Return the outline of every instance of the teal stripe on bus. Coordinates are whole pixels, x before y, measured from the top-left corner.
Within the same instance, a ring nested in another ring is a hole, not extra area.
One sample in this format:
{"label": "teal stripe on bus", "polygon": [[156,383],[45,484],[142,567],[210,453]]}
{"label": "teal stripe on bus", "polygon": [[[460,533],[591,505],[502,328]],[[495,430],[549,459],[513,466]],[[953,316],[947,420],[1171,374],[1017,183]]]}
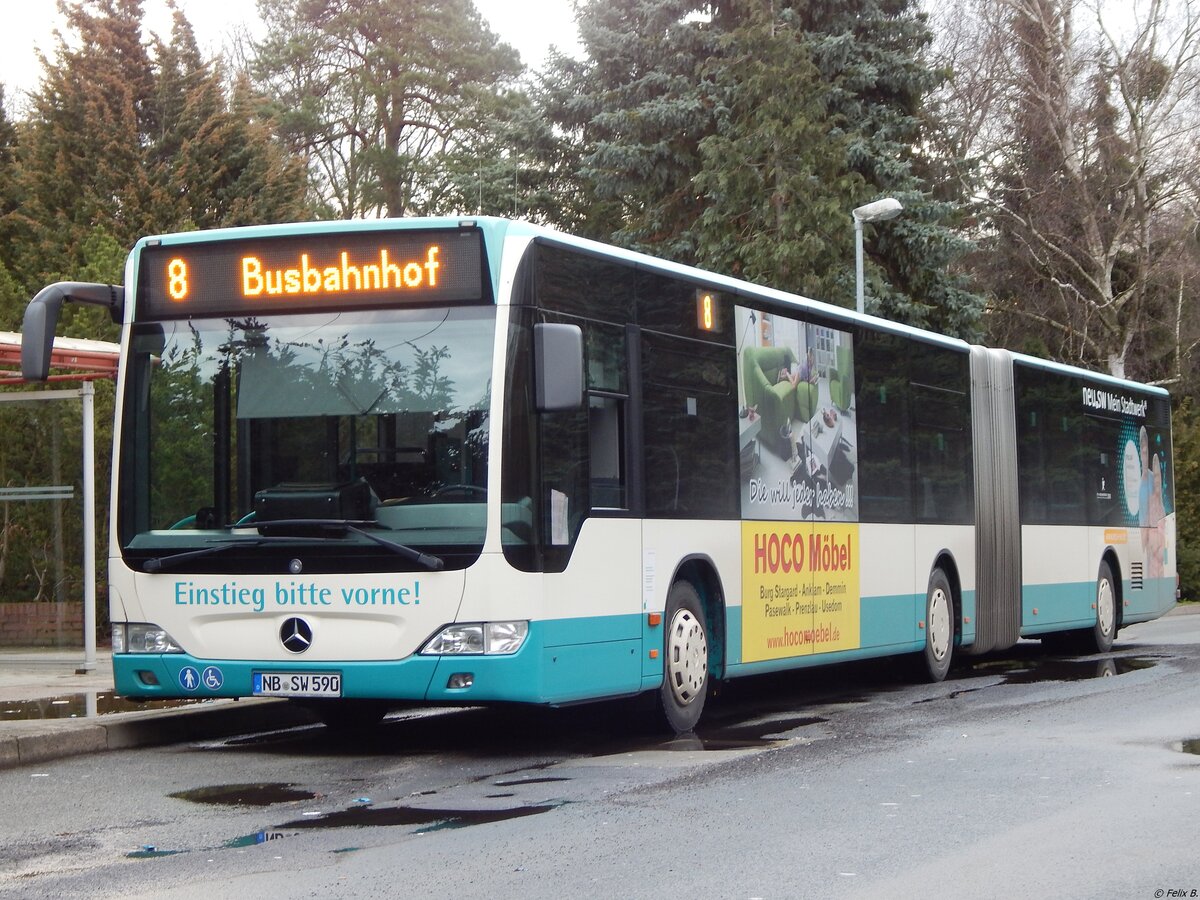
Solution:
{"label": "teal stripe on bus", "polygon": [[1095,582],[1076,582],[1059,584],[1025,585],[1022,590],[1022,635],[1040,633],[1053,630],[1088,627],[1096,621],[1096,611],[1092,608]]}
{"label": "teal stripe on bus", "polygon": [[[1092,627],[1096,620],[1096,612],[1093,606],[1097,583],[1089,581],[1058,584],[1025,585],[1022,596],[1022,635],[1042,634],[1051,631]],[[1145,579],[1141,588],[1136,590],[1129,579],[1122,581],[1122,622],[1128,624],[1158,617],[1170,610],[1175,604],[1175,583],[1173,577]]]}
{"label": "teal stripe on bus", "polygon": [[910,652],[922,649],[924,645],[924,633],[917,624],[924,614],[925,595],[900,594],[885,596],[865,597],[860,600],[860,647],[855,649],[746,663],[741,660],[742,632],[741,607],[731,609],[728,619],[729,636],[726,675],[731,677],[781,671],[794,668],[808,667]]}

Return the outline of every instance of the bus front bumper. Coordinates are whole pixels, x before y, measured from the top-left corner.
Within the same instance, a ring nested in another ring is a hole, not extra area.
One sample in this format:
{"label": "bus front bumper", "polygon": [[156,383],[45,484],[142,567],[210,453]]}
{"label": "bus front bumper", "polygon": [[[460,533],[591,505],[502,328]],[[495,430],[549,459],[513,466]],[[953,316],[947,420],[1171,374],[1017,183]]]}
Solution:
{"label": "bus front bumper", "polygon": [[[185,654],[113,654],[114,683],[117,695],[136,699],[201,699],[276,696],[261,675],[338,675],[338,696],[343,698],[456,703],[513,702],[544,703],[537,650],[527,646],[514,654],[503,656],[411,656],[400,660],[368,661],[306,661],[208,660]],[[325,689],[329,680],[308,679]]]}

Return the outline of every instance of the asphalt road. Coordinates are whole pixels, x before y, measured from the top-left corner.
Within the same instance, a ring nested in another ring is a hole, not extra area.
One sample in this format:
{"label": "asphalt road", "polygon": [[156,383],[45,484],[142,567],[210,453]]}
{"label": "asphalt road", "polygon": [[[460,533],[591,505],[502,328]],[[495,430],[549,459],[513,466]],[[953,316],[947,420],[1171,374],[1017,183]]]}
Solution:
{"label": "asphalt road", "polygon": [[941,686],[906,684],[889,661],[734,682],[714,701],[701,736],[671,742],[646,732],[627,703],[561,710],[409,710],[367,735],[335,737],[317,726],[199,744],[116,752],[0,772],[0,897],[282,897],[763,897],[1138,897],[1200,896],[1196,827],[1200,795],[1200,615],[1175,616],[1122,631],[1115,652],[1103,658],[1046,657],[1037,642],[955,669]]}

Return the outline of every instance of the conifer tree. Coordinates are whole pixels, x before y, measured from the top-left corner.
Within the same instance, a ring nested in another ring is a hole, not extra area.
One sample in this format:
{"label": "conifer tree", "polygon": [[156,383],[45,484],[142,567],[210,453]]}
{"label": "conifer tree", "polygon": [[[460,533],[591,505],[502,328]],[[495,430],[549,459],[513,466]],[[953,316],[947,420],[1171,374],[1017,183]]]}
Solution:
{"label": "conifer tree", "polygon": [[775,17],[766,3],[754,3],[744,20],[720,40],[721,55],[707,67],[718,102],[715,107],[714,132],[700,142],[700,169],[694,181],[705,206],[694,229],[698,255],[703,264],[751,280],[821,298],[841,297],[846,291],[846,259],[853,251],[840,198],[862,194],[864,180],[845,168],[846,138],[833,134],[826,113],[830,92],[820,77],[794,15],[788,9]]}
{"label": "conifer tree", "polygon": [[924,18],[908,0],[701,2],[697,0],[591,0],[580,9],[580,31],[587,57],[584,61],[559,60],[544,80],[541,103],[574,146],[577,206],[588,211],[600,236],[683,262],[694,262],[852,306],[854,299],[852,208],[884,196],[896,196],[906,207],[905,217],[868,233],[868,311],[963,336],[975,336],[982,302],[951,269],[968,247],[951,229],[957,206],[946,199],[936,200],[922,176],[925,99],[941,77],[922,57],[930,37]]}
{"label": "conifer tree", "polygon": [[142,0],[93,0],[63,5],[74,40],[59,35],[55,62],[47,61],[42,85],[32,94],[28,138],[22,145],[20,175],[23,203],[19,220],[25,244],[23,257],[15,263],[21,280],[30,286],[76,270],[84,263],[81,246],[93,227],[102,226],[121,244],[129,246],[139,234],[154,230],[156,211],[164,201],[144,163],[144,146],[157,130],[152,65],[141,38]]}
{"label": "conifer tree", "polygon": [[10,271],[14,254],[12,218],[19,201],[16,186],[16,167],[17,135],[16,128],[7,116],[4,99],[4,86],[0,83],[0,329],[12,330],[16,328],[18,320],[10,313],[19,306],[23,293]]}
{"label": "conifer tree", "polygon": [[881,227],[865,225],[868,295],[876,298],[867,308],[886,317],[964,337],[979,337],[982,299],[967,288],[967,277],[954,271],[955,264],[971,247],[953,229],[959,204],[943,197],[921,176],[932,171],[924,147],[929,126],[929,97],[947,76],[926,59],[932,36],[926,16],[912,0],[814,0],[794,4],[823,82],[830,87],[828,111],[832,136],[846,139],[845,169],[864,178],[864,192],[849,198],[845,212],[848,229],[850,208],[888,195],[904,203],[905,214]]}
{"label": "conifer tree", "polygon": [[693,182],[700,166],[699,142],[715,130],[711,86],[702,75],[705,65],[718,56],[719,31],[704,0],[590,0],[578,9],[579,33],[587,58],[581,61],[558,56],[542,80],[541,101],[548,118],[566,133],[574,148],[577,187],[574,200],[586,234],[689,263],[698,261],[693,226],[705,207]]}
{"label": "conifer tree", "polygon": [[[254,222],[290,220],[307,216],[299,166],[276,141],[245,86],[228,97],[217,65],[201,57],[188,21],[176,10],[170,39],[143,38],[142,0],[76,0],[62,3],[71,34],[59,36],[55,58],[46,61],[43,81],[34,93],[12,181],[21,198],[20,208],[7,218],[13,243],[12,273],[29,295],[53,280],[78,280],[87,271],[94,280],[120,282],[127,250],[141,235]],[[98,338],[112,335],[103,310],[91,307],[67,307],[63,332]]]}
{"label": "conifer tree", "polygon": [[307,217],[302,161],[285,153],[258,112],[264,101],[254,96],[247,75],[239,74],[228,99],[220,65],[201,57],[189,21],[176,10],[170,43],[157,42],[157,95],[162,123],[159,138],[149,146],[149,162],[165,191],[178,205],[171,230],[233,226],[269,221],[291,221]]}
{"label": "conifer tree", "polygon": [[270,36],[255,47],[254,71],[260,91],[271,96],[284,138],[292,149],[308,159],[311,190],[322,214],[346,218],[365,214],[396,216],[443,211],[446,156],[465,158],[502,112],[506,93],[522,70],[517,54],[487,29],[470,0],[262,0],[258,6]]}

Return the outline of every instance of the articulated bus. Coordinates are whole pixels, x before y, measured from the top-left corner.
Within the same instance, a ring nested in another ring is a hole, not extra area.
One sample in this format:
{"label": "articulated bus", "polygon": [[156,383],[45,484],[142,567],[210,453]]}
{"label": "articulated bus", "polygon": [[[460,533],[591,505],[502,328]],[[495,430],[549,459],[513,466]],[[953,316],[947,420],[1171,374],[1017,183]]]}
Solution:
{"label": "articulated bus", "polygon": [[653,696],[669,727],[683,733],[697,725],[713,680],[872,657],[905,657],[925,678],[944,679],[955,655],[991,652],[1034,637],[1104,653],[1121,627],[1165,614],[1177,599],[1170,400],[1164,390],[953,339],[516,221],[481,218],[318,223],[241,228],[143,238],[129,255],[123,286],[60,283],[43,289],[25,312],[24,377],[43,380],[62,302],[103,303],[122,326],[108,573],[116,690],[128,698],[288,697],[313,706],[328,723],[370,722],[399,702],[564,704],[637,695]]}

